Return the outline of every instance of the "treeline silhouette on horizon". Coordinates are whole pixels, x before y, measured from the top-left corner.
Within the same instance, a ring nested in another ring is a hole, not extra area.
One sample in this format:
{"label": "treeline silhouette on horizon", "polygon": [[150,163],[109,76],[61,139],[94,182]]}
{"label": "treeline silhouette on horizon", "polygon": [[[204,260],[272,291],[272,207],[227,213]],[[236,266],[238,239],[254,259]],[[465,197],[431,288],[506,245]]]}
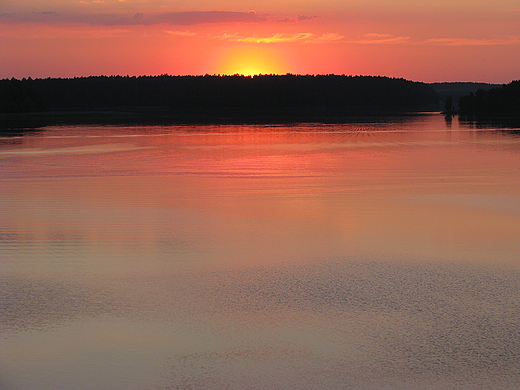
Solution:
{"label": "treeline silhouette on horizon", "polygon": [[261,75],[252,77],[239,75],[225,76],[216,75],[194,76],[97,76],[70,78],[21,79],[0,79],[0,112],[79,111],[114,110],[147,113],[151,115],[172,115],[213,113],[217,115],[254,115],[266,113],[283,115],[289,113],[302,113],[347,114],[358,109],[409,110],[419,110],[438,106],[439,99],[435,91],[427,84],[403,79],[377,76],[311,75]]}
{"label": "treeline silhouette on horizon", "polygon": [[460,98],[458,102],[458,114],[466,116],[505,115],[513,115],[520,116],[520,80],[515,80],[508,84],[486,90],[480,89],[475,92]]}

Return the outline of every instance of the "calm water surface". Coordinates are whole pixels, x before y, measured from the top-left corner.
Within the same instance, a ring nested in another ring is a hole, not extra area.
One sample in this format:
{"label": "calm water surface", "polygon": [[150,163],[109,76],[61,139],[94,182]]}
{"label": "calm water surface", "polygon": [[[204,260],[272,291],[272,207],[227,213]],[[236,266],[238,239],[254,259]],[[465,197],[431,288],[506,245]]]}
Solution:
{"label": "calm water surface", "polygon": [[340,125],[115,127],[50,127],[20,136],[0,138],[0,390],[314,389],[469,389],[520,389],[520,135],[509,132],[446,121],[439,115],[424,116]]}

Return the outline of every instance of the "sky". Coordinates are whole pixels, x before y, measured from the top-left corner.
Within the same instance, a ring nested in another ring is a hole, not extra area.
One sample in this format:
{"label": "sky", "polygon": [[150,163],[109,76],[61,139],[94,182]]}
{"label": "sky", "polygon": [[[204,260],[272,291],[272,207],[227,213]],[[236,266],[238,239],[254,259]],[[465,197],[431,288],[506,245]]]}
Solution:
{"label": "sky", "polygon": [[513,0],[219,0],[0,0],[0,78],[16,78],[75,77],[95,75],[132,75],[277,74],[334,74],[387,76],[425,82],[451,82],[460,81],[506,83],[520,78],[520,1]]}

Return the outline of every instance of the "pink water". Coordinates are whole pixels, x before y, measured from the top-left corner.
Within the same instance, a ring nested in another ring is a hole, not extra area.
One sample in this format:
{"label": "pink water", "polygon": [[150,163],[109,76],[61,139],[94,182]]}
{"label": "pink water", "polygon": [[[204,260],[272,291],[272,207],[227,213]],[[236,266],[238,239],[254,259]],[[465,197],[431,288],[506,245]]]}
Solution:
{"label": "pink water", "polygon": [[1,290],[0,389],[514,389],[520,377],[520,136],[511,132],[445,121],[441,115],[429,115],[335,125],[124,127],[55,127],[0,140],[0,254]]}

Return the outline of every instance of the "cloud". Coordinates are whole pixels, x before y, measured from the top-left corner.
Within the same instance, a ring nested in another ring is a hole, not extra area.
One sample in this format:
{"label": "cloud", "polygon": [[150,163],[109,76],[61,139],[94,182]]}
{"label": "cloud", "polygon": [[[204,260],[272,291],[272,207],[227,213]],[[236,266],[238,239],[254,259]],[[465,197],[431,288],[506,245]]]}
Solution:
{"label": "cloud", "polygon": [[338,41],[343,40],[344,37],[336,33],[325,33],[320,36],[314,37],[316,38],[312,40],[312,43],[315,43],[327,41]]}
{"label": "cloud", "polygon": [[385,34],[371,33],[363,35],[361,39],[350,41],[350,43],[365,44],[401,44],[410,42],[410,37],[394,36],[390,34]]}
{"label": "cloud", "polygon": [[296,18],[298,22],[299,21],[304,21],[321,18],[322,16],[318,14],[309,16],[298,14]]}
{"label": "cloud", "polygon": [[178,31],[164,30],[165,33],[169,35],[183,37],[190,37],[198,35],[194,32],[184,31]]}
{"label": "cloud", "polygon": [[264,37],[258,37],[254,36],[250,37],[236,37],[230,40],[239,42],[258,43],[280,43],[285,42],[304,41],[312,38],[314,34],[310,33],[305,33],[287,34],[277,33],[270,36]]}
{"label": "cloud", "polygon": [[130,35],[131,31],[124,27],[114,27],[109,29],[102,26],[90,26],[80,25],[75,27],[67,26],[65,27],[58,24],[43,27],[39,26],[33,29],[28,29],[23,26],[15,26],[9,29],[0,29],[0,38],[33,39],[42,39],[57,38],[72,39],[78,38],[85,39],[102,39],[120,37],[125,37]]}
{"label": "cloud", "polygon": [[206,11],[204,12],[178,12],[166,13],[153,16],[149,19],[145,20],[143,24],[159,24],[188,25],[192,25],[214,23],[233,23],[238,22],[243,23],[262,22],[266,20],[265,17],[257,15],[255,11],[243,12],[211,11]]}
{"label": "cloud", "polygon": [[138,23],[142,22],[144,18],[144,14],[140,12],[138,12],[133,16],[132,21],[137,24]]}
{"label": "cloud", "polygon": [[140,24],[143,17],[142,13],[135,14],[133,18],[130,19],[126,17],[114,14],[89,14],[85,15],[79,14],[61,14],[54,12],[29,12],[31,13],[5,14],[0,14],[0,23],[25,23],[29,22],[42,23],[78,23],[98,25],[125,25]]}
{"label": "cloud", "polygon": [[4,13],[0,14],[0,23],[11,23],[24,22],[57,21],[61,18],[59,14],[55,12],[33,12],[29,13]]}
{"label": "cloud", "polygon": [[363,35],[361,39],[347,41],[350,43],[361,44],[399,44],[422,45],[453,46],[485,46],[508,45],[513,45],[520,44],[520,36],[497,36],[489,38],[432,38],[424,40],[413,40],[409,37],[399,36],[395,36],[388,34],[371,33]]}
{"label": "cloud", "polygon": [[509,45],[520,44],[520,36],[502,36],[504,37],[482,38],[435,38],[429,39],[423,42],[425,44],[437,45],[442,46],[486,46],[505,45]]}
{"label": "cloud", "polygon": [[211,11],[194,12],[176,12],[157,14],[147,16],[140,12],[136,13],[132,18],[116,14],[59,14],[55,12],[41,12],[0,14],[0,23],[38,22],[43,23],[83,23],[97,25],[115,26],[120,25],[152,25],[159,24],[182,25],[193,25],[213,23],[247,23],[262,22],[267,19],[265,16],[257,15],[255,11],[243,12]]}
{"label": "cloud", "polygon": [[282,22],[300,22],[307,21],[315,19],[318,19],[322,17],[320,14],[311,15],[307,15],[297,14],[296,17],[286,17],[282,19],[278,19],[277,21]]}
{"label": "cloud", "polygon": [[277,33],[267,36],[260,37],[258,36],[241,36],[237,33],[231,34],[225,33],[217,37],[217,38],[230,41],[252,43],[286,43],[290,42],[307,43],[314,43],[330,41],[337,41],[343,39],[343,36],[335,33],[326,33],[319,35],[311,33]]}

